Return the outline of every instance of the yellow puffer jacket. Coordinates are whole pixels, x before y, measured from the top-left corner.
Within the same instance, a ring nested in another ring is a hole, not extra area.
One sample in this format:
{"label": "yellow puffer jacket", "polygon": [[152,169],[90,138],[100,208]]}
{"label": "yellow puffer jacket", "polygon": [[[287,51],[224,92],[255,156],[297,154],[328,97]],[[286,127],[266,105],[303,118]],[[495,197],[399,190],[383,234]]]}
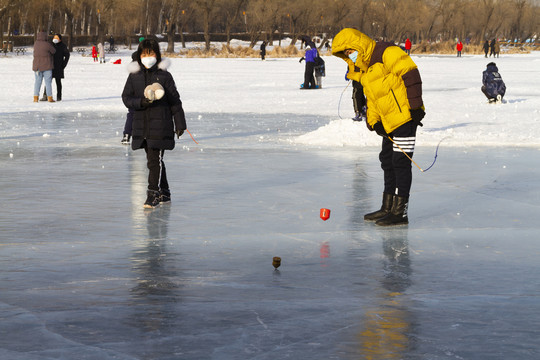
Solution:
{"label": "yellow puffer jacket", "polygon": [[[371,128],[377,122],[381,121],[386,132],[390,133],[400,126],[411,120],[410,109],[423,107],[421,96],[421,82],[417,67],[410,57],[398,47],[388,43],[377,43],[366,35],[355,29],[347,28],[339,32],[335,37],[332,44],[332,54],[345,60],[349,66],[348,78],[362,83],[368,106],[367,121]],[[358,51],[358,57],[354,64],[344,52],[347,48]],[[406,85],[410,85],[409,93]]]}

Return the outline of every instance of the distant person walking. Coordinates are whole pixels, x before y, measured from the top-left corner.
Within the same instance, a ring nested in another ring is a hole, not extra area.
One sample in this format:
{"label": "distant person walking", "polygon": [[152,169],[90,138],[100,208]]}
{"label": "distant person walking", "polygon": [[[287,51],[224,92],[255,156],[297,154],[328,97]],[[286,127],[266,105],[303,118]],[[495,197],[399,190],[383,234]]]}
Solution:
{"label": "distant person walking", "polygon": [[[32,68],[35,74],[34,93],[34,102],[38,102],[41,85],[44,79],[47,94],[52,94],[52,75],[54,64],[53,56],[56,51],[55,47],[47,41],[47,32],[39,32],[34,44],[33,63]],[[47,96],[48,102],[55,102],[52,96]]]}
{"label": "distant person walking", "polygon": [[488,40],[486,40],[483,46],[483,49],[485,54],[485,58],[489,57],[488,56],[490,46]]}
{"label": "distant person walking", "polygon": [[502,103],[502,100],[505,94],[506,88],[505,84],[501,76],[495,63],[493,62],[488,63],[485,71],[483,71],[483,75],[482,79],[483,85],[481,88],[481,90],[485,95],[488,99],[489,103]]}
{"label": "distant person walking", "polygon": [[265,58],[266,52],[266,40],[265,42],[264,40],[260,46],[260,54],[261,58],[264,62]]}
{"label": "distant person walking", "polygon": [[495,39],[492,39],[491,43],[490,44],[490,53],[489,55],[491,58],[492,54],[495,58]]}
{"label": "distant person walking", "polygon": [[462,42],[458,40],[456,47],[457,51],[457,57],[461,57],[462,50],[463,48],[463,44]]}
{"label": "distant person walking", "polygon": [[111,53],[114,53],[115,49],[114,44],[114,39],[112,35],[111,35],[109,39],[109,51],[111,51]]}
{"label": "distant person walking", "polygon": [[318,56],[317,50],[310,45],[307,45],[306,48],[305,56],[298,61],[301,62],[305,59],[305,65],[304,82],[300,88],[304,90],[311,89],[316,89],[317,87],[314,76],[314,70],[316,65],[315,60]]}
{"label": "distant person walking", "polygon": [[98,52],[99,62],[101,63],[105,63],[105,52],[103,44],[101,43],[102,42],[98,43]]}
{"label": "distant person walking", "polygon": [[409,55],[410,55],[412,44],[409,38],[407,38],[405,42],[405,52]]}
{"label": "distant person walking", "polygon": [[495,57],[499,58],[500,48],[500,43],[497,41],[495,41],[494,50],[494,57]]}
{"label": "distant person walking", "polygon": [[[54,59],[54,67],[52,72],[52,76],[55,80],[57,91],[57,96],[56,101],[62,101],[62,83],[61,81],[64,77],[64,70],[67,65],[70,58],[70,53],[66,45],[62,41],[62,34],[56,33],[53,39],[53,45],[56,51],[53,57]],[[47,101],[47,93],[45,88],[41,101]]]}
{"label": "distant person walking", "polygon": [[92,48],[91,52],[92,56],[94,62],[97,62],[98,60],[98,53],[95,45],[93,45]]}

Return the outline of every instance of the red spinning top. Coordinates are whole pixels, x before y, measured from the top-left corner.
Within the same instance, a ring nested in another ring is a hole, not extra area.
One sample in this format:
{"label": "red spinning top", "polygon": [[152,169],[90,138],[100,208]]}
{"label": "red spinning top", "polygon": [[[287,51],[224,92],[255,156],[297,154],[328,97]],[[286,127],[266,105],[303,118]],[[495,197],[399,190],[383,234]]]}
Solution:
{"label": "red spinning top", "polygon": [[330,210],[325,208],[321,208],[320,211],[320,218],[325,221],[329,219],[330,215]]}

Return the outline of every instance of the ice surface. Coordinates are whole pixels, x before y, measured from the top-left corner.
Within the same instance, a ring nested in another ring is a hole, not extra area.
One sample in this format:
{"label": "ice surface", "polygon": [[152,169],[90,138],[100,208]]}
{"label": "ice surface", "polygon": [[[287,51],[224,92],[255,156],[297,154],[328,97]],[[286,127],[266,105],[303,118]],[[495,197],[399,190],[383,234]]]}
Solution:
{"label": "ice surface", "polygon": [[[217,100],[218,89],[206,88],[194,81],[203,75],[185,74],[193,80],[183,93],[190,129],[200,145],[183,135],[174,151],[164,154],[172,192],[172,204],[149,211],[142,208],[147,178],[144,153],[119,145],[125,114],[113,86],[101,85],[106,76],[122,77],[102,70],[88,77],[87,96],[77,87],[72,98],[57,104],[32,104],[13,96],[0,115],[0,200],[0,360],[99,359],[539,359],[538,333],[540,306],[538,201],[540,197],[537,142],[518,144],[521,134],[513,129],[499,135],[504,146],[491,146],[471,133],[467,123],[445,123],[441,94],[459,94],[455,101],[471,104],[480,100],[475,87],[469,100],[446,72],[438,88],[433,79],[442,65],[454,69],[456,59],[427,57],[414,59],[425,64],[426,97],[433,99],[432,124],[426,121],[414,159],[425,168],[432,162],[437,142],[451,125],[458,138],[442,143],[436,165],[424,174],[415,169],[407,226],[383,230],[363,221],[363,214],[380,206],[382,176],[377,159],[379,138],[361,128],[352,147],[357,124],[343,122],[322,101],[335,102],[343,88],[341,66],[322,92],[287,92],[285,101],[276,106],[273,87],[263,87],[277,72],[262,75],[258,87],[247,84],[231,95],[227,80],[216,82],[226,88]],[[490,111],[507,112],[497,118],[499,122],[523,120],[527,140],[533,137],[539,96],[530,85],[523,85],[523,93],[509,96],[509,102],[497,108],[482,103],[465,111],[474,113],[475,129],[484,135],[497,127]],[[254,61],[231,60],[231,69],[254,70]],[[537,64],[534,56],[500,60],[515,64]],[[297,139],[315,135],[326,140],[310,145]],[[318,218],[322,207],[332,210],[328,222]],[[478,69],[485,59],[462,58]],[[272,265],[272,257],[281,256],[282,264],[277,272]],[[189,69],[205,67],[195,60],[184,62]],[[31,80],[23,96],[31,101]],[[75,54],[73,68],[84,67]],[[197,60],[209,65],[224,59]],[[334,124],[330,132],[318,130]],[[467,145],[476,137],[478,146]]]}

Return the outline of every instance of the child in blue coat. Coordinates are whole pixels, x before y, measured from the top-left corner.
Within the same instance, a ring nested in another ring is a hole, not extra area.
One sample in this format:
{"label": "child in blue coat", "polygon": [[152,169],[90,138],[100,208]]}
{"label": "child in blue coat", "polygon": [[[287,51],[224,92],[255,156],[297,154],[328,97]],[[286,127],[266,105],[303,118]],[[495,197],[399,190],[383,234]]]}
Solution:
{"label": "child in blue coat", "polygon": [[505,94],[506,88],[505,84],[500,74],[499,74],[497,66],[494,62],[490,62],[487,66],[486,70],[483,73],[483,85],[481,89],[482,91],[488,99],[490,103],[501,103],[503,98]]}

